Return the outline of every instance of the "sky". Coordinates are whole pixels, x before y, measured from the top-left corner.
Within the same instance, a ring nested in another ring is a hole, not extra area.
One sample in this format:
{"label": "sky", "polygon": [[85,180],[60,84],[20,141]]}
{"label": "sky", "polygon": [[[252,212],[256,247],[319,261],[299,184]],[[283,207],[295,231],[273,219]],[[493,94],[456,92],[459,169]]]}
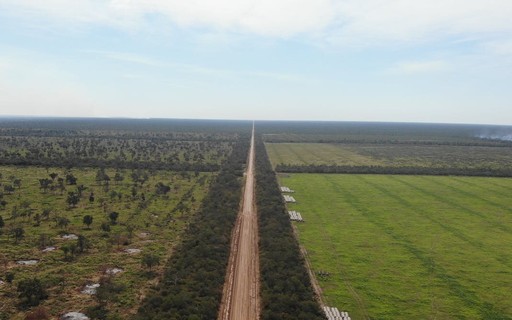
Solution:
{"label": "sky", "polygon": [[159,118],[373,121],[512,124],[512,0],[169,0],[0,0],[0,115]]}

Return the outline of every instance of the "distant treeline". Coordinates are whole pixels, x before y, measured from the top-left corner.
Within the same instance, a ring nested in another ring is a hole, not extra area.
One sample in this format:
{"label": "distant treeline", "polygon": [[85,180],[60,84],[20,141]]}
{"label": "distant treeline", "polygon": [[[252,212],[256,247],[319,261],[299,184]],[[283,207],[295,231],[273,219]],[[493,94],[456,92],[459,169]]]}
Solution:
{"label": "distant treeline", "polygon": [[285,142],[344,142],[355,139],[359,142],[380,141],[402,141],[406,142],[417,141],[452,142],[475,143],[490,143],[499,142],[512,133],[512,126],[482,125],[454,124],[403,123],[361,122],[348,122],[280,121],[264,121],[258,123],[258,128],[265,133],[265,141]]}
{"label": "distant treeline", "polygon": [[150,292],[140,308],[136,319],[216,319],[220,305],[230,249],[231,232],[238,214],[241,194],[243,170],[247,157],[249,146],[249,139],[248,135],[243,135],[235,145],[230,156],[223,164],[219,174],[203,201],[201,208],[190,225],[182,242],[174,251],[166,266],[164,277],[156,288]]}
{"label": "distant treeline", "polygon": [[50,159],[48,158],[0,158],[0,165],[30,166],[51,167],[79,168],[90,167],[125,169],[169,170],[174,171],[188,171],[211,172],[218,172],[221,166],[219,164],[211,163],[197,163],[175,162],[153,161],[136,162],[134,161],[107,160],[88,158],[90,159],[76,158]]}
{"label": "distant treeline", "polygon": [[491,168],[474,168],[452,167],[417,167],[399,166],[395,167],[373,166],[350,166],[328,165],[298,165],[278,164],[275,169],[277,172],[288,173],[326,173],[349,174],[386,174],[409,175],[427,175],[446,176],[450,175],[457,176],[471,176],[494,177],[512,177],[512,169],[502,168],[497,169]]}
{"label": "distant treeline", "polygon": [[17,129],[21,131],[31,131],[36,130],[51,131],[55,134],[60,134],[62,130],[67,131],[73,130],[80,131],[114,131],[118,132],[123,131],[135,133],[139,135],[142,133],[151,135],[155,132],[159,132],[165,134],[169,132],[200,132],[206,135],[214,136],[217,134],[246,132],[250,126],[250,121],[226,120],[207,120],[185,119],[138,119],[106,118],[57,118],[35,117],[0,117],[0,128],[10,128]]}
{"label": "distant treeline", "polygon": [[487,139],[456,141],[421,140],[409,140],[387,139],[378,139],[371,137],[363,137],[350,139],[339,137],[330,137],[322,138],[313,136],[308,138],[307,140],[298,140],[292,137],[271,137],[265,138],[265,142],[270,143],[319,143],[340,144],[389,145],[429,146],[456,146],[479,147],[512,147],[512,141],[495,140]]}
{"label": "distant treeline", "polygon": [[282,320],[293,319],[313,320],[325,318],[315,297],[308,273],[298,245],[293,233],[290,221],[279,190],[275,174],[268,159],[262,139],[258,137],[256,144],[256,194],[259,222],[260,242],[259,246],[260,250],[261,292],[262,309],[261,319],[278,319]]}

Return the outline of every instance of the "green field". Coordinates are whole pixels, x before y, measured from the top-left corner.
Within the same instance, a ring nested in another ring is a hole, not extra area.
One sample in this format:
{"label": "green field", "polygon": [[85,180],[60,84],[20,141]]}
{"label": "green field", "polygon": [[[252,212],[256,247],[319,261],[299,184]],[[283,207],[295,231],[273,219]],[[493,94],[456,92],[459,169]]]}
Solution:
{"label": "green field", "polygon": [[[2,203],[0,214],[5,224],[0,230],[0,293],[2,302],[0,306],[0,319],[24,319],[24,311],[16,308],[19,301],[15,285],[24,279],[39,278],[50,296],[41,304],[54,317],[65,312],[83,310],[96,304],[95,297],[80,293],[86,284],[96,283],[105,276],[107,268],[119,268],[124,271],[114,276],[114,282],[120,289],[117,295],[112,294],[108,306],[110,314],[124,319],[135,312],[150,286],[155,284],[162,272],[164,263],[172,253],[172,248],[179,242],[184,230],[197,210],[215,174],[203,173],[142,170],[138,171],[106,169],[104,173],[111,177],[111,183],[97,180],[98,170],[85,168],[74,169],[0,166],[0,199]],[[77,240],[66,240],[61,237],[66,234],[83,235],[89,244],[83,253],[66,253],[64,249],[76,245]],[[67,200],[68,192],[75,192],[80,184],[86,188],[75,207],[68,205]],[[151,254],[160,258],[161,264],[150,270],[142,264],[142,257],[146,254]],[[78,178],[75,185],[63,183],[64,190],[57,187],[59,178],[65,178],[68,173]],[[42,189],[39,180],[44,178],[54,181],[48,189]],[[16,242],[13,232],[17,227],[24,230],[24,236]],[[19,265],[16,261],[35,259],[38,263],[32,266]],[[158,193],[156,187],[160,183],[170,187],[167,193]],[[83,217],[87,215],[92,216],[93,220],[90,226],[83,224]],[[7,187],[13,185],[14,180],[20,180],[19,186],[8,192]],[[14,275],[13,284],[6,283],[7,273]],[[110,212],[118,212],[118,217],[115,222],[109,218]],[[125,249],[141,249],[140,253],[128,254]],[[42,252],[49,245],[57,249],[51,252]],[[116,172],[124,178],[115,181]],[[60,219],[67,219],[66,225],[59,223]],[[52,180],[51,173],[58,175]],[[89,199],[92,192],[94,199]],[[136,182],[134,172],[138,175]]]}
{"label": "green field", "polygon": [[311,165],[363,166],[396,167],[464,168],[489,168],[493,169],[512,168],[512,147],[473,146],[419,145],[399,144],[342,144],[320,143],[266,143],[268,153],[274,167],[279,164],[296,165],[300,166]]}
{"label": "green field", "polygon": [[280,175],[280,183],[295,190],[297,204],[289,205],[289,209],[300,211],[306,222],[296,224],[301,245],[305,247],[327,304],[349,312],[353,319],[512,319],[512,313],[512,208],[512,179],[451,177],[372,175],[329,175],[295,174],[290,176]]}
{"label": "green field", "polygon": [[367,165],[377,165],[386,166],[391,165],[391,161],[382,161],[363,154],[359,153],[357,149],[352,146],[348,145],[321,143],[266,143],[267,152],[274,167],[279,164],[304,165]]}

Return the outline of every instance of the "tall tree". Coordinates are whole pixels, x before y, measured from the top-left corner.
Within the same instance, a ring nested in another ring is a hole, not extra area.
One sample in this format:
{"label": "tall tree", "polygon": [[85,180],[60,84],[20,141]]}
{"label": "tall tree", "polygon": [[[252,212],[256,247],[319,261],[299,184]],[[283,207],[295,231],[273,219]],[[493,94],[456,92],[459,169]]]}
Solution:
{"label": "tall tree", "polygon": [[12,230],[12,233],[15,239],[15,243],[17,244],[24,236],[24,232],[25,232],[23,228],[21,227],[17,227]]}
{"label": "tall tree", "polygon": [[67,200],[66,201],[69,206],[74,208],[79,203],[80,199],[80,197],[78,193],[76,192],[68,192]]}
{"label": "tall tree", "polygon": [[109,213],[109,219],[111,220],[111,224],[115,225],[117,222],[117,221],[119,214],[119,213],[114,211]]}
{"label": "tall tree", "polygon": [[85,215],[83,218],[83,223],[86,224],[89,229],[90,229],[90,226],[93,222],[93,217],[90,215]]}
{"label": "tall tree", "polygon": [[25,308],[39,305],[41,301],[49,297],[40,280],[36,278],[32,279],[28,279],[20,281],[17,286],[17,290],[19,294],[20,301],[20,305]]}

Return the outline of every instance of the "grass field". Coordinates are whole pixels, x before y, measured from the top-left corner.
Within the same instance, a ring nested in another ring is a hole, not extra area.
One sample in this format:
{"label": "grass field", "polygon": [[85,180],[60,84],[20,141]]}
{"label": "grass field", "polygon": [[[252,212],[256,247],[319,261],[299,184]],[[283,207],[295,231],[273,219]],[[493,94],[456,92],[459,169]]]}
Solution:
{"label": "grass field", "polygon": [[491,168],[495,169],[506,168],[512,168],[512,147],[474,146],[417,145],[397,144],[340,144],[318,143],[266,143],[269,156],[274,167],[279,164],[300,165],[328,165],[351,166],[369,166],[398,167],[403,166],[441,168],[451,167],[458,168]]}
{"label": "grass field", "polygon": [[[96,180],[98,169],[74,169],[70,171],[60,168],[16,167],[0,167],[2,194],[0,198],[7,203],[0,210],[5,225],[0,231],[0,288],[0,319],[24,319],[24,313],[16,308],[18,302],[16,288],[18,281],[35,277],[41,280],[50,297],[41,304],[54,317],[65,312],[83,310],[96,304],[95,297],[80,293],[86,284],[98,282],[108,268],[120,268],[124,271],[114,277],[114,281],[124,289],[107,304],[111,315],[124,319],[136,311],[140,302],[149,288],[163,271],[163,266],[204,196],[214,175],[209,173],[180,173],[165,171],[140,171],[140,177],[147,174],[145,182],[133,183],[131,170],[118,171],[125,179],[117,182],[113,180],[116,171],[110,168],[104,172],[112,178],[108,187]],[[58,174],[53,184],[70,172],[77,178],[77,185],[67,185],[63,191],[51,188],[46,191],[40,188],[39,179],[51,179],[50,173]],[[84,236],[89,243],[89,249],[82,253],[68,254],[63,251],[77,240],[64,240],[61,236],[67,233]],[[68,192],[76,190],[78,184],[87,187],[75,209],[66,203]],[[142,263],[142,256],[149,253],[160,258],[161,264],[150,271]],[[24,228],[24,236],[17,244],[11,230],[18,227]],[[156,194],[156,186],[159,182],[171,187],[167,194]],[[11,185],[13,180],[20,180],[21,184],[10,195],[3,187]],[[39,261],[35,266],[24,266],[16,263],[23,259],[34,259]],[[82,222],[85,215],[94,217],[89,228]],[[108,218],[110,212],[118,212],[119,216],[115,223]],[[7,283],[5,276],[8,272],[15,276],[12,284]],[[128,248],[139,249],[141,253],[129,254],[123,251]],[[68,219],[68,225],[59,225],[58,218]],[[54,246],[57,250],[50,252],[41,251],[48,246]],[[95,200],[88,199],[92,191]],[[47,208],[48,216],[42,214]],[[110,230],[105,230],[102,225],[106,225]]]}
{"label": "grass field", "polygon": [[289,209],[301,211],[306,223],[296,223],[301,245],[306,248],[327,304],[349,312],[353,319],[512,319],[512,199],[512,179],[486,178],[372,175],[328,175],[296,174],[291,176],[280,176],[280,183],[295,190],[297,204],[289,205]]}

